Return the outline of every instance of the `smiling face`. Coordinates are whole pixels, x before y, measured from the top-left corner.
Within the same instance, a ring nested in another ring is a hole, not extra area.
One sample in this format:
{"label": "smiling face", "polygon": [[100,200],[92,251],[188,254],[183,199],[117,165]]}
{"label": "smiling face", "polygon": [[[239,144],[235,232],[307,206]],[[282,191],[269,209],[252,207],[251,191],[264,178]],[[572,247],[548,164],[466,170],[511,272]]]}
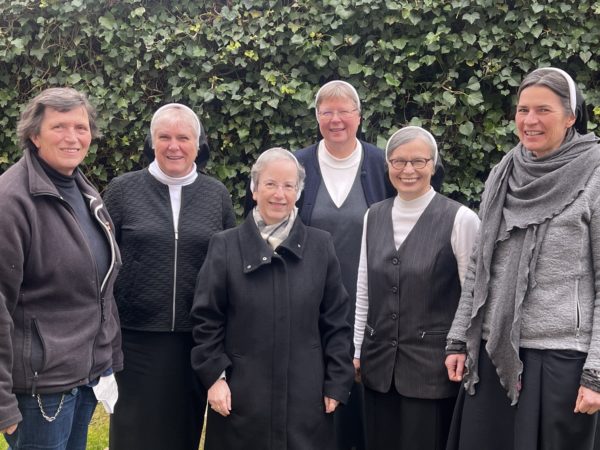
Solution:
{"label": "smiling face", "polygon": [[38,154],[47,164],[60,173],[66,175],[71,175],[87,154],[92,138],[87,110],[82,106],[66,112],[62,112],[49,107],[45,109],[38,136],[31,137],[31,140],[38,149]]}
{"label": "smiling face", "polygon": [[267,225],[271,225],[282,221],[289,216],[295,205],[299,180],[297,167],[295,163],[288,159],[274,160],[266,164],[259,174],[257,184],[254,189],[253,198],[256,201],[259,213]]}
{"label": "smiling face", "polygon": [[[357,109],[357,105],[348,97],[334,97],[325,99],[318,105],[318,120],[320,132],[324,139],[326,147],[334,156],[341,157],[347,156],[356,148],[356,136],[360,121],[360,113]],[[325,113],[331,113],[334,113],[329,119],[321,114]],[[342,118],[339,112],[352,112],[350,114],[341,113],[349,117]]]}
{"label": "smiling face", "polygon": [[183,177],[189,174],[193,169],[193,165],[197,155],[197,147],[198,143],[195,137],[194,127],[189,121],[188,117],[176,111],[171,114],[160,118],[156,123],[153,130],[152,139],[156,160],[162,171],[169,176],[177,178]]}
{"label": "smiling face", "polygon": [[[413,200],[423,195],[429,191],[431,178],[433,174],[434,170],[433,160],[429,160],[423,169],[415,169],[412,164],[408,164],[402,169],[395,169],[388,161],[388,166],[390,181],[397,191],[399,196],[404,200],[408,201]],[[398,159],[408,161],[418,159],[428,159],[432,158],[431,150],[428,144],[424,142],[420,137],[405,144],[399,146],[390,153],[388,160]]]}
{"label": "smiling face", "polygon": [[559,148],[564,139],[568,128],[574,124],[576,118],[571,114],[567,114],[558,95],[547,87],[533,85],[523,90],[520,95],[516,111],[515,120],[519,139],[525,148],[539,157],[547,155]]}

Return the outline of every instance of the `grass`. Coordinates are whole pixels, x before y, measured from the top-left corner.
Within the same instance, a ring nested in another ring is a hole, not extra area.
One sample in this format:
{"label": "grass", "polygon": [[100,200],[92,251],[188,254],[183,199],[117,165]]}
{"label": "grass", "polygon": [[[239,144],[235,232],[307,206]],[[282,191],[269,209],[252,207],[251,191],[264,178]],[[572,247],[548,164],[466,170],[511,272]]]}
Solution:
{"label": "grass", "polygon": [[[88,433],[88,440],[86,450],[104,450],[108,448],[109,415],[104,410],[103,405],[98,405],[91,421]],[[7,450],[8,446],[6,442],[3,438],[0,438],[0,450]],[[204,432],[203,434],[199,449],[202,449],[204,444]]]}

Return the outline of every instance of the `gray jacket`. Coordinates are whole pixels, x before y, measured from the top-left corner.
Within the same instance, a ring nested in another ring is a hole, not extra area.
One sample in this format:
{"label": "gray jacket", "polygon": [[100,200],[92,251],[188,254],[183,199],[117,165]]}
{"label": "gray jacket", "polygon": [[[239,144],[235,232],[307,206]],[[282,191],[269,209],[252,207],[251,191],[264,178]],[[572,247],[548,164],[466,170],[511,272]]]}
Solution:
{"label": "gray jacket", "polygon": [[[600,170],[595,170],[585,188],[572,203],[550,221],[538,256],[534,278],[536,283],[528,292],[523,303],[520,340],[520,347],[539,349],[562,349],[577,350],[588,354],[584,369],[600,371]],[[466,331],[471,319],[475,262],[473,258],[467,272],[459,305],[448,339],[466,341]],[[494,253],[487,306],[488,310],[493,309],[495,303],[503,301],[495,295],[495,279],[493,274],[503,268],[507,259],[506,248],[499,242]],[[484,318],[482,339],[486,338],[487,325]],[[477,255],[478,238],[472,255]]]}
{"label": "gray jacket", "polygon": [[25,149],[24,156],[0,177],[0,343],[0,430],[18,422],[21,418],[14,393],[45,393],[62,392],[77,386],[84,385],[97,378],[108,369],[120,370],[122,366],[119,324],[112,291],[120,261],[120,255],[114,238],[112,223],[98,193],[78,170],[76,181],[92,214],[104,232],[111,251],[111,264],[105,279],[97,277],[96,263],[85,237],[70,208],[30,151]]}

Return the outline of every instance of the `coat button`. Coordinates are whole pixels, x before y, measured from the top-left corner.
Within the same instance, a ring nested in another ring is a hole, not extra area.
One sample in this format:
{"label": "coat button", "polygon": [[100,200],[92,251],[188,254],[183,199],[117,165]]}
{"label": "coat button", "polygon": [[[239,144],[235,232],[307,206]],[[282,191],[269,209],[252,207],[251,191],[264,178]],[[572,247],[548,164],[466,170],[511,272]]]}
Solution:
{"label": "coat button", "polygon": [[399,316],[395,313],[392,313],[391,316],[392,320],[396,320],[398,317]]}
{"label": "coat button", "polygon": [[249,269],[253,266],[250,265],[245,266],[248,268],[246,269]]}
{"label": "coat button", "polygon": [[395,347],[397,346],[397,342],[395,339],[391,341],[391,346]]}
{"label": "coat button", "polygon": [[399,263],[399,259],[395,257],[392,260],[392,264],[397,265]]}
{"label": "coat button", "polygon": [[263,256],[262,259],[262,261],[266,261],[267,259],[268,258]]}
{"label": "coat button", "polygon": [[391,290],[393,292],[391,293],[396,293],[398,292],[398,288],[395,286],[393,286]]}

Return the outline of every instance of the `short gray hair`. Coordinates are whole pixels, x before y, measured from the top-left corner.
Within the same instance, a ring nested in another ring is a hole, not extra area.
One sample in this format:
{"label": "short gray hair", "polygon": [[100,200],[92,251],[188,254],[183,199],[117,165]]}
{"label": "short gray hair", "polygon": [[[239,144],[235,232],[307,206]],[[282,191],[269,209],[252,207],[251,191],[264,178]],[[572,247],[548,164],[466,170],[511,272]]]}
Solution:
{"label": "short gray hair", "polygon": [[[526,89],[532,86],[542,86],[547,88],[554,92],[559,98],[567,116],[576,115],[575,111],[577,107],[576,100],[577,96],[575,83],[567,73],[559,69],[551,68],[541,68],[535,70],[526,76],[521,83],[517,93],[517,98],[520,98],[521,93]],[[571,103],[575,100],[575,104]]]}
{"label": "short gray hair", "polygon": [[417,139],[421,139],[430,149],[431,155],[433,162],[433,168],[436,165],[438,157],[438,150],[436,141],[432,134],[421,127],[415,126],[408,126],[402,128],[394,133],[389,139],[386,145],[385,152],[386,159],[389,159],[390,155],[400,146],[411,142]]}
{"label": "short gray hair", "polygon": [[318,91],[315,98],[315,109],[318,114],[319,107],[322,102],[334,98],[346,98],[352,101],[359,112],[361,111],[361,104],[360,99],[356,90],[351,84],[341,80],[333,80],[322,86]]}
{"label": "short gray hair", "polygon": [[70,87],[47,88],[30,101],[26,106],[21,115],[17,125],[17,133],[20,145],[24,148],[36,149],[36,147],[31,140],[31,138],[39,135],[41,131],[41,125],[43,121],[46,108],[51,108],[60,112],[68,112],[79,107],[84,107],[88,115],[90,131],[93,138],[100,136],[100,132],[96,123],[96,111],[87,98],[86,95]]}
{"label": "short gray hair", "polygon": [[150,131],[153,147],[154,145],[154,133],[158,122],[162,119],[171,115],[175,111],[179,112],[189,123],[191,125],[194,132],[194,144],[197,151],[199,148],[199,142],[201,130],[200,120],[196,114],[191,108],[179,103],[169,103],[159,108],[154,114],[151,120],[150,127]]}
{"label": "short gray hair", "polygon": [[251,191],[254,192],[258,185],[260,174],[269,163],[274,161],[285,160],[293,161],[296,166],[298,178],[298,194],[303,190],[305,177],[305,169],[291,152],[281,147],[275,147],[264,151],[258,158],[251,169]]}

